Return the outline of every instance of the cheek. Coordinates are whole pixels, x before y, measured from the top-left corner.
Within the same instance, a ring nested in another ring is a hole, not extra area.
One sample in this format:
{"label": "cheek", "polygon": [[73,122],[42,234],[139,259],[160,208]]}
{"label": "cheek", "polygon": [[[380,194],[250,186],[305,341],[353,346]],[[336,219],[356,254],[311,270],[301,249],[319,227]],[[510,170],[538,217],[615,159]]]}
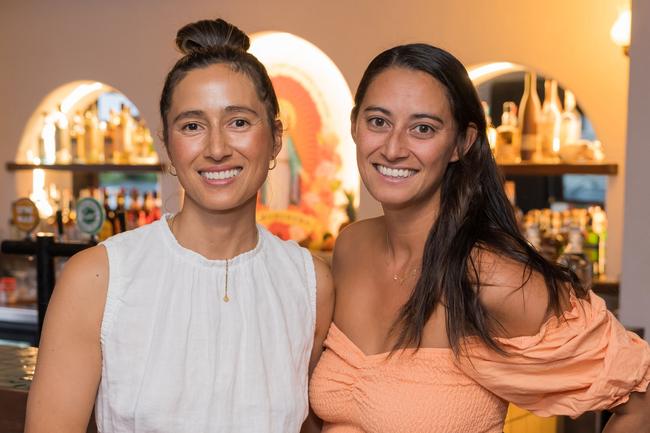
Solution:
{"label": "cheek", "polygon": [[172,162],[178,165],[182,164],[184,162],[190,161],[202,152],[204,146],[203,141],[203,137],[199,135],[191,137],[184,136],[177,133],[172,132],[169,138],[168,151]]}

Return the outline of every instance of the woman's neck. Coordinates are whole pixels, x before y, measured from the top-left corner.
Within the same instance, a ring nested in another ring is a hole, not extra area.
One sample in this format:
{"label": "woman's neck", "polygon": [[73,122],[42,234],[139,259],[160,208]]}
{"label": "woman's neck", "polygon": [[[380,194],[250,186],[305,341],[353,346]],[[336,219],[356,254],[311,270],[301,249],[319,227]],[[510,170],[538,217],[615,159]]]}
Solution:
{"label": "woman's neck", "polygon": [[386,251],[388,259],[399,268],[406,266],[410,263],[420,263],[428,235],[437,218],[439,210],[439,201],[437,197],[426,203],[398,209],[390,208],[384,208],[384,221],[386,233]]}
{"label": "woman's neck", "polygon": [[235,209],[221,212],[212,212],[199,206],[187,196],[182,208],[170,221],[170,229],[180,245],[186,248],[196,252],[210,260],[220,260],[229,259],[250,250],[254,249],[258,241],[258,234],[256,226],[255,214],[256,202],[255,198]]}

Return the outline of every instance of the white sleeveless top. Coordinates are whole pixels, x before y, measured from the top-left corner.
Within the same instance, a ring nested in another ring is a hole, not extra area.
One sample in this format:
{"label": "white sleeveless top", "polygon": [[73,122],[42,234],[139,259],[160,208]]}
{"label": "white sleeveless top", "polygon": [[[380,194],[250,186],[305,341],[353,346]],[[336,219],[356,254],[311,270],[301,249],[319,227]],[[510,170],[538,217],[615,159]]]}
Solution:
{"label": "white sleeveless top", "polygon": [[310,253],[293,242],[282,241],[258,225],[259,241],[255,248],[228,261],[228,303],[223,301],[226,271],[225,260],[210,260],[179,245],[168,226],[167,216],[160,221],[113,237],[103,242],[108,254],[109,268],[108,294],[101,328],[102,374],[96,402],[96,418],[99,433],[210,433],[214,432],[297,433],[308,412],[308,368],[315,326],[316,282],[314,267]]}

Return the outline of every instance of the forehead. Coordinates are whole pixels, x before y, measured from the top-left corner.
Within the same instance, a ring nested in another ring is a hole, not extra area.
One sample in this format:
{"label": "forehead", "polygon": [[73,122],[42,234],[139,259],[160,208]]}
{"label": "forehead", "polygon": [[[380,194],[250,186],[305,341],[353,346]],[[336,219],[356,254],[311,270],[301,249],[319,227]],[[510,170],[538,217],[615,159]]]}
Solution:
{"label": "forehead", "polygon": [[391,67],[381,72],[373,79],[368,88],[361,107],[380,106],[392,112],[430,112],[439,115],[451,116],[447,93],[445,87],[436,79],[426,72],[399,67]]}
{"label": "forehead", "polygon": [[173,93],[171,103],[171,111],[185,109],[189,106],[206,109],[212,108],[216,109],[234,105],[258,106],[263,103],[259,98],[252,80],[244,73],[233,70],[229,64],[216,64],[201,68],[190,70],[177,85]]}

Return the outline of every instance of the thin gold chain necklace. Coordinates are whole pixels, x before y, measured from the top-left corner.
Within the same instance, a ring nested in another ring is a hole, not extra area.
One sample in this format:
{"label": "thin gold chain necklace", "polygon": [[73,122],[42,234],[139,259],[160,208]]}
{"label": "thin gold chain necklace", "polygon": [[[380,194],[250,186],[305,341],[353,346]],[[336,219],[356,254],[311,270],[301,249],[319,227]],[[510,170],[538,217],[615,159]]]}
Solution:
{"label": "thin gold chain necklace", "polygon": [[[419,267],[415,267],[408,270],[408,265],[403,267],[407,268],[406,271],[402,276],[398,273],[393,273],[392,279],[397,282],[400,287],[407,281],[416,276],[419,271]],[[389,243],[388,232],[386,230],[386,245],[388,251]]]}
{"label": "thin gold chain necklace", "polygon": [[[229,259],[225,259],[225,275],[224,292],[223,301],[227,303],[230,299],[228,295],[228,281],[229,263]],[[173,236],[175,237],[174,230],[174,225],[177,214],[175,214],[171,217],[169,225],[170,229],[170,230]]]}

